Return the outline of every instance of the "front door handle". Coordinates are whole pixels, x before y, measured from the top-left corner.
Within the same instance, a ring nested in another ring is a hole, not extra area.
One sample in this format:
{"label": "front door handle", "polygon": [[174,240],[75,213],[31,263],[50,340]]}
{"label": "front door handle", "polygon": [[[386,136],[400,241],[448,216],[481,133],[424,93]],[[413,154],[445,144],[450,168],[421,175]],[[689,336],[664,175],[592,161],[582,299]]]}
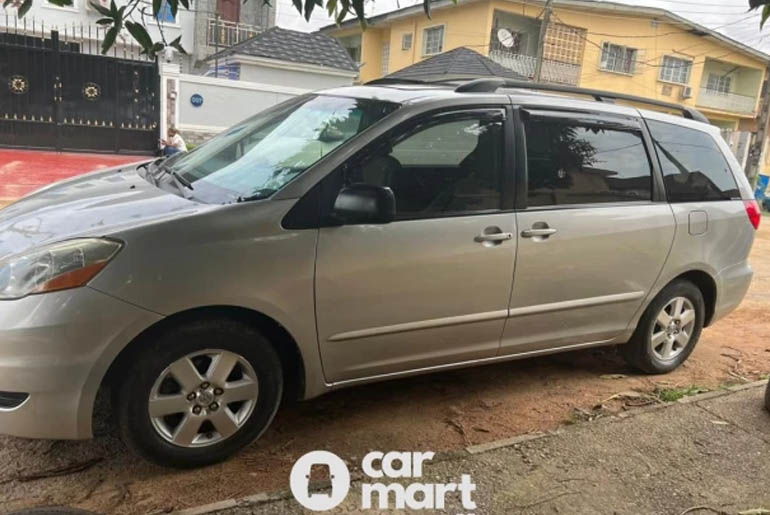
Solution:
{"label": "front door handle", "polygon": [[501,232],[502,233],[483,234],[479,235],[474,238],[474,241],[481,243],[486,242],[500,242],[509,240],[513,239],[513,234]]}
{"label": "front door handle", "polygon": [[544,238],[554,234],[558,231],[553,228],[532,228],[534,229],[529,229],[522,231],[521,236],[525,238],[541,237]]}

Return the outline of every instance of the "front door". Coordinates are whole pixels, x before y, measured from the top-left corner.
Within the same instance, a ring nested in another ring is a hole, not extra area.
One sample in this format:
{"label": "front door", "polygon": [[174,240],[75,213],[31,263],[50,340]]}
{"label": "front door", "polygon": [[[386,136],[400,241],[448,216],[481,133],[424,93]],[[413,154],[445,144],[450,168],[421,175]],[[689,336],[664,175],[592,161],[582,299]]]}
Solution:
{"label": "front door", "polygon": [[324,198],[333,198],[340,188],[356,182],[392,188],[396,199],[396,221],[381,225],[353,225],[321,228],[317,253],[316,284],[317,327],[325,375],[331,383],[496,356],[508,307],[515,255],[515,216],[505,206],[513,200],[503,193],[511,182],[506,178],[504,134],[506,110],[494,108],[431,115],[408,125],[367,149],[324,181]]}
{"label": "front door", "polygon": [[525,117],[527,180],[526,209],[517,212],[519,239],[515,281],[501,349],[502,354],[523,353],[611,340],[625,331],[661,271],[673,241],[674,221],[670,206],[664,201],[655,202],[653,171],[641,129],[633,120],[571,119],[563,114],[535,113]]}
{"label": "front door", "polygon": [[223,21],[235,22],[239,22],[240,18],[240,0],[217,0],[217,11]]}

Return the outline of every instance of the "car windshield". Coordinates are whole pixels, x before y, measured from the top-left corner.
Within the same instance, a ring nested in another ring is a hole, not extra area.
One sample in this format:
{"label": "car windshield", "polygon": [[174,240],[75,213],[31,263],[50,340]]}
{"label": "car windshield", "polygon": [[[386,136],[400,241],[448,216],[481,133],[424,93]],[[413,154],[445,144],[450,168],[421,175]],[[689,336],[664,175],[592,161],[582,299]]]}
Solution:
{"label": "car windshield", "polygon": [[205,202],[224,202],[265,198],[276,192],[293,179],[338,147],[397,108],[397,104],[375,100],[318,95],[310,95],[297,98],[260,113],[225,131],[193,151],[180,157],[165,167],[179,174],[193,185],[196,198]]}

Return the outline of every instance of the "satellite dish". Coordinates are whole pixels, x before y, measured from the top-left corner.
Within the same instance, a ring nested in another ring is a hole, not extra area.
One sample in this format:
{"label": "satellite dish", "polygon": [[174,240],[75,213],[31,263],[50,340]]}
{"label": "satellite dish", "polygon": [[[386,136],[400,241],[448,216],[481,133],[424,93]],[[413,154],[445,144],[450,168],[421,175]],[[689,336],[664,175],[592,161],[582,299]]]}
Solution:
{"label": "satellite dish", "polygon": [[497,31],[497,38],[501,45],[506,48],[510,48],[514,46],[515,39],[511,31],[505,28],[502,28]]}

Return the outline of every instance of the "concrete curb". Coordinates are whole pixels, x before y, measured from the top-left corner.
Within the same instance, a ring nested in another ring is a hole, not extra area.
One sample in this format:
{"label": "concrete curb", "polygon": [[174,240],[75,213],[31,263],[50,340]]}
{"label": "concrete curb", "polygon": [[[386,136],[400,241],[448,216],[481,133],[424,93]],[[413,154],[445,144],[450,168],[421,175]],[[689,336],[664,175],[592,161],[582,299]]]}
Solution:
{"label": "concrete curb", "polygon": [[[595,421],[578,423],[571,427],[583,426],[587,424],[615,422],[679,404],[692,404],[754,388],[767,386],[768,380],[761,380],[685,397],[673,402],[668,402],[637,408],[612,416],[600,418]],[[556,436],[564,433],[570,429],[563,427],[550,431],[527,434],[466,447],[462,450],[436,453],[433,462],[457,459],[515,446],[527,442]],[[293,498],[290,490],[284,490],[271,493],[264,492],[238,499],[229,499],[213,503],[172,512],[172,515],[205,515],[218,511],[243,506],[254,506]],[[330,486],[328,481],[323,481],[313,485],[312,490],[322,490]],[[362,475],[351,471],[351,481],[360,480]]]}

